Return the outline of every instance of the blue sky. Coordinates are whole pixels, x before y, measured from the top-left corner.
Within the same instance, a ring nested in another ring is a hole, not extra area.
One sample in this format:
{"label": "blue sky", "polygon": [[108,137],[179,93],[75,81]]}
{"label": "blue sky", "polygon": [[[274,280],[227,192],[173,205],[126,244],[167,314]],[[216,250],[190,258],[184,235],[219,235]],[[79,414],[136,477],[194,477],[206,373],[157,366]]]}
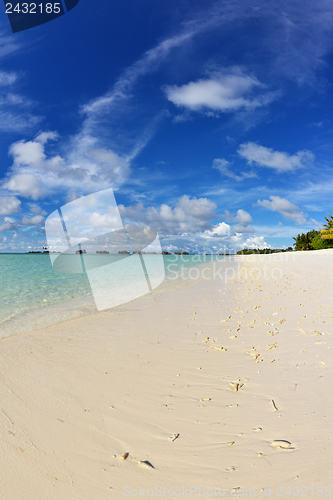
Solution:
{"label": "blue sky", "polygon": [[330,1],[204,1],[171,0],[167,2],[123,0],[81,0],[71,12],[47,24],[13,35],[3,7],[0,14],[0,252],[39,250],[45,243],[44,226],[46,217],[59,207],[79,197],[112,187],[123,219],[129,223],[150,225],[158,231],[164,250],[212,251],[237,250],[245,247],[287,247],[293,244],[292,236],[323,226],[325,216],[332,208],[333,176],[332,160],[333,6]]}

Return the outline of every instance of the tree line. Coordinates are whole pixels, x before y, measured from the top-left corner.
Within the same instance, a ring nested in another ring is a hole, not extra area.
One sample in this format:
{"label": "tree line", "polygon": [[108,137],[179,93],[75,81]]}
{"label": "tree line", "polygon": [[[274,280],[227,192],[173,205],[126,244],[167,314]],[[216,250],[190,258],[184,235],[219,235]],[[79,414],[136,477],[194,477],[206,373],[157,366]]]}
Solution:
{"label": "tree line", "polygon": [[319,230],[321,231],[312,230],[306,233],[297,234],[296,238],[292,238],[296,241],[294,242],[295,250],[307,251],[305,250],[317,250],[329,248],[333,248],[333,215],[329,214],[328,213],[328,217],[325,217],[326,222],[323,227],[325,229]]}
{"label": "tree line", "polygon": [[261,254],[268,254],[280,252],[287,252],[295,250],[299,251],[316,250],[329,248],[333,248],[333,215],[329,214],[325,218],[326,222],[323,226],[323,230],[312,230],[306,233],[302,233],[293,238],[296,242],[292,245],[296,248],[289,247],[286,249],[272,249],[268,248],[262,249],[251,249],[245,248],[236,252],[238,255]]}

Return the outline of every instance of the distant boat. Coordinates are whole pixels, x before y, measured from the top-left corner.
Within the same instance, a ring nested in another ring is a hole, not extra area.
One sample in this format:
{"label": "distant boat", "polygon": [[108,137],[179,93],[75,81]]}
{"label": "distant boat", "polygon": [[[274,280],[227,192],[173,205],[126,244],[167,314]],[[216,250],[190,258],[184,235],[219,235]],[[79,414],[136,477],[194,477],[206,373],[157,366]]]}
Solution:
{"label": "distant boat", "polygon": [[77,254],[87,254],[87,251],[84,249],[80,250],[78,250],[74,253]]}

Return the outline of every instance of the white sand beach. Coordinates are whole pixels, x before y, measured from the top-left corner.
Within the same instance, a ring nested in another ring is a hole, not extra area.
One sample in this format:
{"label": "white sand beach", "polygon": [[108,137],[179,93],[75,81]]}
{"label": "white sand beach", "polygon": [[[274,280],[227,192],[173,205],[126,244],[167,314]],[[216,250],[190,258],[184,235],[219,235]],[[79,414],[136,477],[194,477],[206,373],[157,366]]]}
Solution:
{"label": "white sand beach", "polygon": [[[203,279],[186,287],[149,295],[115,309],[77,319],[28,334],[0,339],[1,378],[0,385],[0,418],[1,500],[97,500],[129,498],[178,497],[233,497],[264,496],[290,498],[288,492],[310,497],[327,496],[332,478],[333,432],[333,392],[331,386],[333,375],[333,250],[238,257],[239,269],[232,282],[224,283],[218,279]],[[285,440],[284,448],[271,446],[274,440]],[[125,461],[120,457],[124,452],[129,454]]]}

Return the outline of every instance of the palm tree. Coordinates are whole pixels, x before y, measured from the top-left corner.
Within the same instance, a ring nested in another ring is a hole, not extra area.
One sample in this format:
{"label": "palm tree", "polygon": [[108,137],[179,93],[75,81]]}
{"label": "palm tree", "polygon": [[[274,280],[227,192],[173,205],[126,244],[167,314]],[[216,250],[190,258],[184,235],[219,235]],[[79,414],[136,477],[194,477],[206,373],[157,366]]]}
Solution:
{"label": "palm tree", "polygon": [[312,239],[320,232],[313,230],[305,234],[303,232],[302,234],[298,234],[296,238],[292,238],[295,240],[294,247],[295,245],[295,250],[313,250],[313,246],[312,248],[311,243]]}
{"label": "palm tree", "polygon": [[325,220],[328,222],[322,226],[326,229],[321,230],[322,236],[321,234],[321,239],[326,239],[330,240],[333,239],[333,217],[331,214],[327,214],[329,218],[325,217]]}
{"label": "palm tree", "polygon": [[324,228],[326,228],[328,230],[333,228],[333,215],[329,214],[328,213],[329,218],[325,217],[325,219],[327,222],[327,224],[324,224]]}

